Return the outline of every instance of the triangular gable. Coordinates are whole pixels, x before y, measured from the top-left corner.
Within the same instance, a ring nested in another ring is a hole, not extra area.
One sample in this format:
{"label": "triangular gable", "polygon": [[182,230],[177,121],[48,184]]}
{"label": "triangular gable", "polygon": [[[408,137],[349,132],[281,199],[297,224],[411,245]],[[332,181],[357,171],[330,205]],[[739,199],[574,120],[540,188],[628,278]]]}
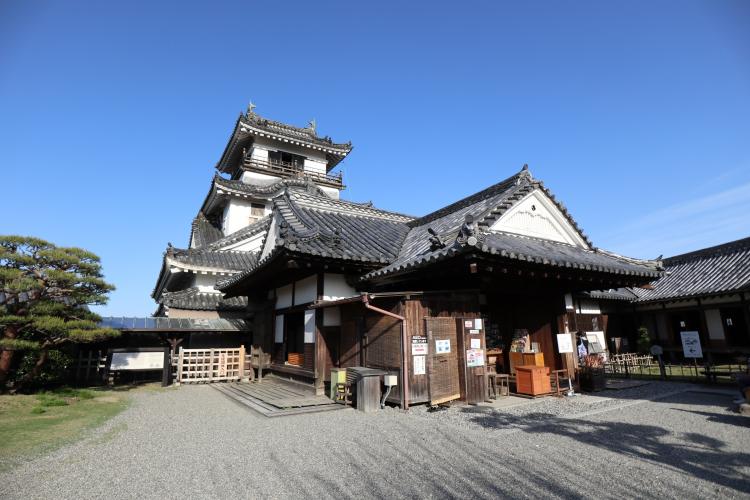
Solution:
{"label": "triangular gable", "polygon": [[533,191],[517,202],[490,227],[491,231],[510,233],[564,243],[584,248],[590,248],[582,234],[570,223],[568,219],[559,209],[555,203],[541,189],[534,189]]}

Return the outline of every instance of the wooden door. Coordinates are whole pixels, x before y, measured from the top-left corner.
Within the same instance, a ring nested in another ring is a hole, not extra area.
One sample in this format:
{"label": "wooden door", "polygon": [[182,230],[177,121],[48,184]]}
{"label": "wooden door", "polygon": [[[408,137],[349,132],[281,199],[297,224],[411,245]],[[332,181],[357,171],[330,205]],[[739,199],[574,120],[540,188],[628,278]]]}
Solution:
{"label": "wooden door", "polygon": [[430,403],[434,405],[457,399],[461,396],[459,372],[457,336],[456,322],[455,318],[425,318],[425,329],[428,339],[428,379]]}

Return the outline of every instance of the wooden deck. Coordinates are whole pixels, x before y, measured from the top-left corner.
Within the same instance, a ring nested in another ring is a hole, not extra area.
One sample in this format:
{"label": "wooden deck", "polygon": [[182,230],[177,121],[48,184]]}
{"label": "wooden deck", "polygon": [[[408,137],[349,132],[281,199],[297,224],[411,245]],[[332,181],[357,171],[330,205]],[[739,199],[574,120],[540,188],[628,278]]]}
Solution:
{"label": "wooden deck", "polygon": [[345,406],[334,402],[326,396],[316,396],[311,388],[277,379],[268,376],[259,383],[242,383],[234,382],[213,384],[212,387],[237,402],[267,417],[274,417],[343,409]]}

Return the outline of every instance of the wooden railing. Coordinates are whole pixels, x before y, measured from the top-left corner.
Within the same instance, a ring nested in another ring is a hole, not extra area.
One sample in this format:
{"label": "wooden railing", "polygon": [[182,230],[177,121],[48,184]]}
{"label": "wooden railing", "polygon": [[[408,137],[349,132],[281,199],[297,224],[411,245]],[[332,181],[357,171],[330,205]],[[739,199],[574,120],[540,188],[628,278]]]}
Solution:
{"label": "wooden railing", "polygon": [[317,172],[309,170],[305,170],[302,165],[295,163],[290,163],[278,161],[273,161],[261,160],[253,158],[245,157],[242,166],[243,169],[257,172],[296,178],[309,178],[315,182],[338,188],[343,188],[343,178],[341,173],[330,174]]}

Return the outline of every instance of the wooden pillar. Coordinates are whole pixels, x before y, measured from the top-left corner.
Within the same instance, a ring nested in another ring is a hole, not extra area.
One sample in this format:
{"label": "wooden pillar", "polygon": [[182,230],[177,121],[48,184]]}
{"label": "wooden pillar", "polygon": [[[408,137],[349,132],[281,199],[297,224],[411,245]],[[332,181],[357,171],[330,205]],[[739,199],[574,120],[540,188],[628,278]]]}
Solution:
{"label": "wooden pillar", "polygon": [[245,372],[245,349],[244,345],[241,345],[239,351],[239,368],[238,381],[246,381]]}
{"label": "wooden pillar", "polygon": [[177,379],[175,385],[179,386],[182,380],[183,362],[183,348],[181,345],[179,348],[178,366],[177,369]]}
{"label": "wooden pillar", "polygon": [[170,382],[171,369],[171,365],[170,348],[165,346],[164,351],[163,365],[162,382],[162,387],[168,386]]}

